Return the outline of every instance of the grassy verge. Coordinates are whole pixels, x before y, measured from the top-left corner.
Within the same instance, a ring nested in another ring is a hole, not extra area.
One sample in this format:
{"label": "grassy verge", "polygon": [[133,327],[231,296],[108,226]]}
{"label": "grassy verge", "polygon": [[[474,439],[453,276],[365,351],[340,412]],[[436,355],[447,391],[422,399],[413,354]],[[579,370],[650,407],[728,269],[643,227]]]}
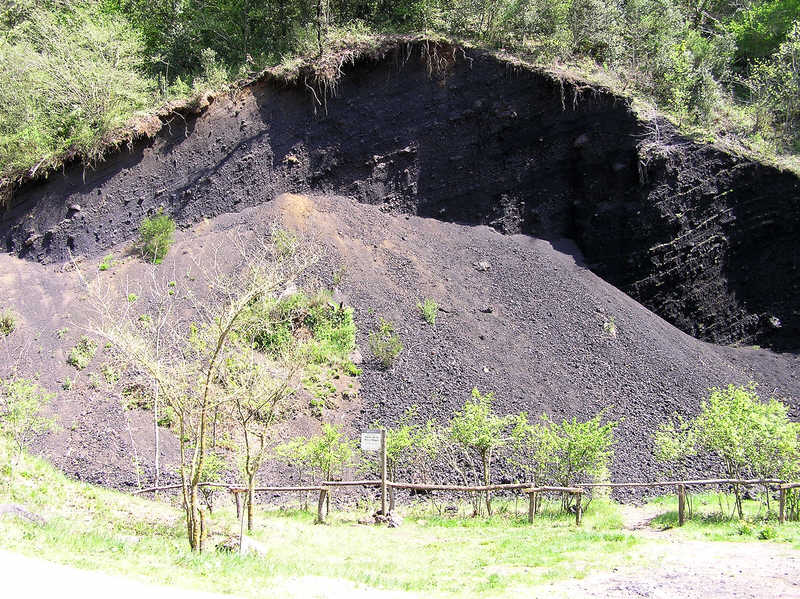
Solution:
{"label": "grassy verge", "polygon": [[[309,594],[309,583],[318,585],[314,592],[358,586],[413,592],[426,596],[518,596],[520,590],[548,581],[584,577],[589,573],[641,562],[639,545],[656,542],[624,529],[620,506],[606,500],[595,499],[586,513],[583,526],[576,529],[573,518],[559,513],[555,504],[546,507],[533,526],[526,523],[525,501],[496,499],[496,515],[486,520],[443,515],[429,503],[404,506],[402,527],[392,529],[361,524],[376,506],[370,501],[348,511],[332,511],[329,524],[315,527],[312,514],[300,509],[262,509],[257,512],[254,538],[266,546],[267,556],[240,556],[213,550],[213,544],[238,531],[232,506],[226,496],[221,498],[209,521],[213,534],[204,553],[195,555],[188,550],[181,511],[168,501],[152,501],[69,480],[40,458],[24,456],[15,465],[9,444],[0,440],[0,503],[16,502],[48,519],[44,527],[10,517],[0,518],[0,544],[2,548],[87,569],[94,569],[153,582],[254,597],[267,587],[289,597]],[[680,533],[714,540],[751,539],[758,534],[733,535],[734,524],[697,517]],[[798,545],[800,526],[793,524],[783,528],[780,539]],[[663,526],[676,517],[669,510],[654,523]],[[668,510],[675,508],[670,497],[654,501]],[[696,499],[695,508],[700,512],[701,502]]]}
{"label": "grassy verge", "polygon": [[800,523],[792,522],[779,526],[776,511],[778,507],[777,500],[771,503],[769,513],[763,501],[753,500],[743,500],[743,509],[745,518],[741,521],[731,516],[733,512],[733,497],[727,494],[712,492],[691,494],[692,513],[683,527],[678,528],[678,516],[675,496],[654,498],[650,503],[666,510],[651,521],[652,526],[659,528],[675,527],[680,534],[687,538],[718,541],[740,541],[767,540],[790,543],[795,549],[800,549]]}
{"label": "grassy verge", "polygon": [[[431,592],[444,596],[496,594],[545,581],[568,577],[581,577],[592,571],[631,561],[630,550],[639,541],[623,530],[618,508],[610,502],[594,502],[579,530],[570,518],[546,509],[533,527],[527,524],[522,501],[517,514],[514,503],[498,501],[497,515],[488,520],[441,516],[427,504],[406,507],[404,524],[397,530],[360,524],[375,507],[371,504],[346,512],[333,511],[328,525],[315,527],[311,513],[297,509],[264,509],[257,512],[255,538],[269,548],[266,558],[244,557],[218,552],[211,548],[199,556],[189,552],[180,510],[170,503],[146,500],[67,479],[45,461],[25,455],[12,469],[10,449],[5,441],[0,442],[0,460],[7,465],[2,472],[0,503],[16,502],[48,519],[44,527],[7,516],[0,520],[0,547],[80,567],[194,588],[254,596],[265,586],[280,586],[290,579],[323,577],[376,588]],[[226,498],[211,516],[212,544],[237,530],[232,504]]]}

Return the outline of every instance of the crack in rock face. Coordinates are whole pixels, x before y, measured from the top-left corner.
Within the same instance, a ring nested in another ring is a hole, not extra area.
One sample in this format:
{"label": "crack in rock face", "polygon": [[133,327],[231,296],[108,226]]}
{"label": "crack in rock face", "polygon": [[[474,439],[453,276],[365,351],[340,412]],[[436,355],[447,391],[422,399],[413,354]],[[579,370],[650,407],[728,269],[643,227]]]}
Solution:
{"label": "crack in rock face", "polygon": [[800,226],[800,182],[797,177],[682,138],[664,121],[653,127],[633,116],[627,101],[602,89],[582,86],[478,52],[455,53],[441,46],[440,68],[431,73],[423,45],[400,45],[382,58],[362,58],[347,69],[322,111],[306,88],[263,81],[213,102],[203,114],[167,124],[156,138],[137,142],[91,170],[75,163],[44,180],[22,185],[0,223],[0,235],[7,251],[40,262],[64,262],[71,253],[95,257],[113,245],[134,238],[142,218],[162,208],[184,226],[270,201],[284,192],[336,193],[385,209],[549,239],[570,238],[578,244],[592,270],[682,330],[698,338],[722,344],[743,343],[797,351],[800,328],[800,254],[795,239]]}

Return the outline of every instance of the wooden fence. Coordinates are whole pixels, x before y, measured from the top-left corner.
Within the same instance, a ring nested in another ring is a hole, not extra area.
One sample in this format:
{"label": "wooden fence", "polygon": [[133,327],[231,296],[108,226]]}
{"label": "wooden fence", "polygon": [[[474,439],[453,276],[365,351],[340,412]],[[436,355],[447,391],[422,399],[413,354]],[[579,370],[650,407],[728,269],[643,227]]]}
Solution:
{"label": "wooden fence", "polygon": [[[680,527],[685,523],[686,505],[686,487],[693,486],[739,485],[743,486],[762,485],[779,489],[779,524],[786,522],[786,495],[788,490],[800,488],[800,482],[788,482],[778,479],[703,479],[644,482],[635,481],[621,482],[580,483],[571,487],[549,486],[534,486],[530,483],[519,483],[467,486],[460,485],[430,484],[386,481],[386,486],[397,489],[425,491],[478,492],[506,490],[518,490],[528,495],[529,499],[528,521],[533,522],[536,514],[538,497],[542,493],[567,493],[575,496],[575,507],[576,525],[580,525],[582,520],[582,497],[590,488],[644,488],[675,487],[678,503],[678,518]],[[382,480],[370,480],[338,481],[324,481],[318,484],[295,486],[261,486],[253,488],[255,492],[319,492],[317,522],[324,522],[323,506],[331,488],[342,487],[381,487]],[[199,483],[203,487],[220,488],[230,492],[235,496],[238,517],[241,509],[241,494],[247,491],[246,487],[216,483]],[[176,484],[137,490],[134,494],[180,489],[183,485]]]}

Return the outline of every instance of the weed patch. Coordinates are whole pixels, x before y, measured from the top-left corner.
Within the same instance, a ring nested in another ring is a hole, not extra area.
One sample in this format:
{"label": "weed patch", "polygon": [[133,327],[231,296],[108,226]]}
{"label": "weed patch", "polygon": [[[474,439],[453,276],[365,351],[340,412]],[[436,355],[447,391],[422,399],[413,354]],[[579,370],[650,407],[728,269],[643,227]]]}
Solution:
{"label": "weed patch", "polygon": [[66,362],[79,370],[83,370],[90,364],[96,353],[98,346],[96,342],[86,336],[82,336],[76,346],[72,348]]}

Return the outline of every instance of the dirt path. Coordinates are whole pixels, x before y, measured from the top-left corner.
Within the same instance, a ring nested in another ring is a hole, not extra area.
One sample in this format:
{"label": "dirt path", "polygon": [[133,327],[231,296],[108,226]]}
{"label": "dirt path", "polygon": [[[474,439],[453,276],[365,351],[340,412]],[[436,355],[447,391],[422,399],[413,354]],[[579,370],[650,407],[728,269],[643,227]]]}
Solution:
{"label": "dirt path", "polygon": [[119,576],[114,576],[97,571],[83,570],[2,550],[0,550],[0,580],[2,580],[2,593],[4,597],[25,597],[32,598],[57,597],[91,599],[144,599],[232,599],[230,595],[223,595],[148,584]]}
{"label": "dirt path", "polygon": [[581,580],[567,580],[537,588],[533,597],[584,597],[588,598],[713,599],[734,598],[747,599],[800,598],[800,551],[774,543],[703,541],[682,539],[670,531],[659,531],[650,527],[649,523],[658,513],[654,508],[625,506],[623,516],[626,528],[647,542],[636,547],[636,559],[641,565],[616,568],[612,571],[593,574]]}

